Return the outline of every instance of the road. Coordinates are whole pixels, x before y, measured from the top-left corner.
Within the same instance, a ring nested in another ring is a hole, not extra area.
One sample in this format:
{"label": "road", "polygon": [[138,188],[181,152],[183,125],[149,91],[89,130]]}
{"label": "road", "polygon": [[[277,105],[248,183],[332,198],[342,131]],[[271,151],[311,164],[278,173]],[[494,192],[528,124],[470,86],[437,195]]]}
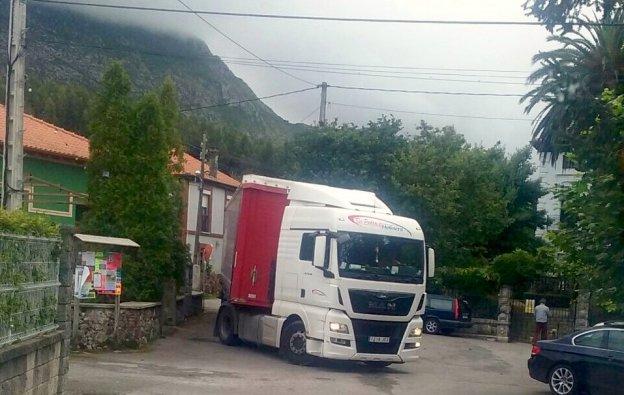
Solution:
{"label": "road", "polygon": [[549,393],[546,386],[530,379],[527,374],[526,361],[531,346],[525,344],[506,344],[474,339],[444,336],[425,336],[420,361],[408,364],[396,365],[377,371],[355,363],[321,361],[311,368],[291,365],[281,359],[274,349],[250,346],[227,347],[220,344],[212,335],[212,322],[215,313],[207,313],[179,327],[174,335],[157,341],[146,350],[100,353],[77,353],[72,356],[66,390],[71,394],[222,394],[329,394],[503,394],[544,395]]}

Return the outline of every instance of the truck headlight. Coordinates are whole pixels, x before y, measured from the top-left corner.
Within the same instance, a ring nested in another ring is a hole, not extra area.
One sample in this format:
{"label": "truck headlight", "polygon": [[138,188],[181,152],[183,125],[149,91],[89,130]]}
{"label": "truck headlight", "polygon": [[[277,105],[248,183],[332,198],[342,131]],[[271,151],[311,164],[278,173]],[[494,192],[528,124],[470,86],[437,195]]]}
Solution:
{"label": "truck headlight", "polygon": [[342,323],[330,322],[329,327],[330,331],[338,333],[348,334],[349,332],[348,327],[347,325]]}
{"label": "truck headlight", "polygon": [[408,337],[420,337],[422,334],[422,329],[419,327],[415,327],[409,332]]}

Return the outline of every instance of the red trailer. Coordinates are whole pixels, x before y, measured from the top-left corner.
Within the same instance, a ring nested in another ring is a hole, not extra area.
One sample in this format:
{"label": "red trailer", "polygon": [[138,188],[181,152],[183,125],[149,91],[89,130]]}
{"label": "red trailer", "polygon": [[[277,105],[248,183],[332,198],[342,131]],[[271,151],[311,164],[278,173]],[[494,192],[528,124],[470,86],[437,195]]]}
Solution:
{"label": "red trailer", "polygon": [[228,206],[226,214],[229,227],[226,231],[226,254],[224,264],[225,269],[223,274],[229,286],[224,297],[232,304],[250,306],[270,309],[273,302],[273,291],[275,279],[275,269],[280,229],[284,210],[288,203],[286,189],[251,183],[247,183],[242,185]]}

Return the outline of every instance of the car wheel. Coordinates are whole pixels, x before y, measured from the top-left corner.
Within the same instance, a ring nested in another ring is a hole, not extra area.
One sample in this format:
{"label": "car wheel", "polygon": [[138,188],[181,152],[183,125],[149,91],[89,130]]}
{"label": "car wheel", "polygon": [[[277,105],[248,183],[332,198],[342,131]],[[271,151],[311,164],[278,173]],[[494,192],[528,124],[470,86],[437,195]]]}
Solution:
{"label": "car wheel", "polygon": [[386,367],[392,364],[392,362],[380,361],[366,361],[365,364],[367,366],[374,369],[381,369]]}
{"label": "car wheel", "polygon": [[311,357],[306,350],[306,336],[304,324],[300,321],[293,321],[286,326],[283,330],[280,345],[280,353],[290,362],[297,365],[309,365],[311,362]]}
{"label": "car wheel", "polygon": [[567,365],[556,365],[551,371],[549,377],[549,385],[552,393],[558,395],[571,395],[577,393],[578,385],[578,379],[573,369]]}
{"label": "car wheel", "polygon": [[230,346],[234,346],[239,344],[240,340],[235,333],[234,329],[235,317],[234,313],[231,308],[225,307],[219,314],[217,321],[217,331],[219,339],[221,343]]}
{"label": "car wheel", "polygon": [[432,334],[436,334],[440,333],[440,328],[438,320],[434,318],[427,318],[423,326],[425,333]]}

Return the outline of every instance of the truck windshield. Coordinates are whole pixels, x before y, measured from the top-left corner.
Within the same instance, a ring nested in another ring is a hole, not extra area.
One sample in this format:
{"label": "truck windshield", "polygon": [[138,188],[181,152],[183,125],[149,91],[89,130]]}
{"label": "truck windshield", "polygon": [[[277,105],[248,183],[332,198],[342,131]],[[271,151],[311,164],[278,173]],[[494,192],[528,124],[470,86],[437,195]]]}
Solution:
{"label": "truck windshield", "polygon": [[381,281],[422,284],[424,268],[424,242],[420,240],[352,232],[338,232],[338,241],[339,276],[343,277],[377,281]]}

